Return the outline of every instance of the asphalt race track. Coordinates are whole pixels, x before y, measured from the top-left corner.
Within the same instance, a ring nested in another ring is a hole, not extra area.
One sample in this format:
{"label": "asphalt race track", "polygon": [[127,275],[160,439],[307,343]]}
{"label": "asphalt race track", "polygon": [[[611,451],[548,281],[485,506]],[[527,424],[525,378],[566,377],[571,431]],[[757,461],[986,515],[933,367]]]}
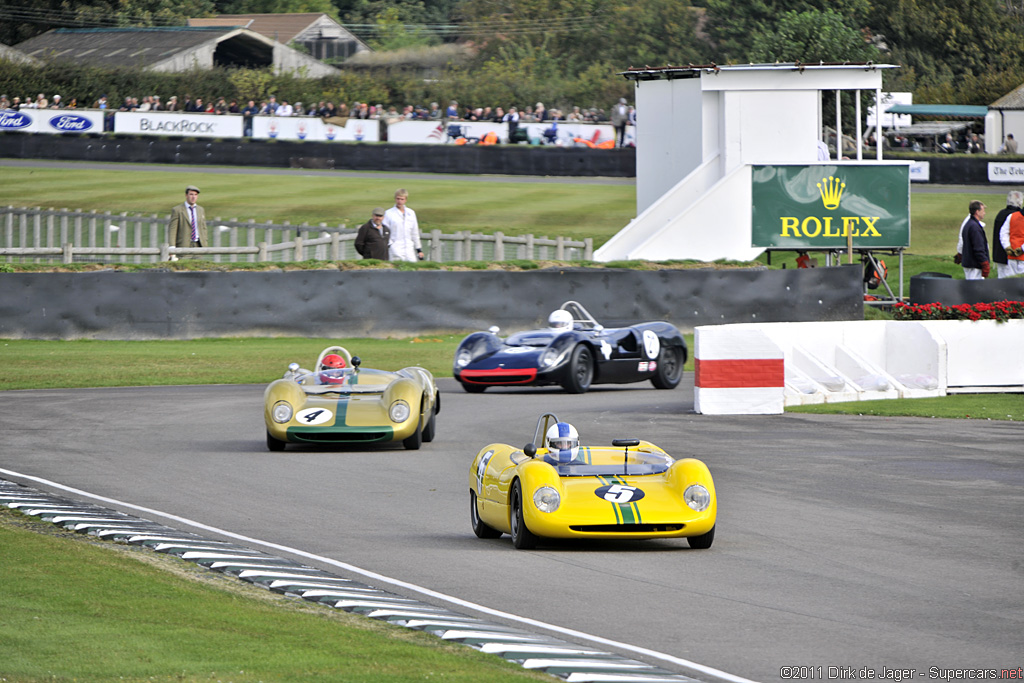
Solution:
{"label": "asphalt race track", "polygon": [[[416,453],[396,448],[367,452],[290,447],[282,454],[265,449],[261,386],[206,386],[0,392],[0,477],[19,482],[18,472],[345,563],[487,607],[681,658],[752,680],[948,679],[967,669],[1011,669],[1024,665],[1024,471],[1021,424],[1006,422],[806,416],[703,416],[692,413],[692,373],[676,391],[657,391],[646,385],[600,388],[576,397],[551,389],[488,391],[481,395],[465,394],[452,379],[443,379],[437,439]],[[689,550],[685,540],[634,542],[578,542],[516,552],[508,539],[478,540],[469,528],[467,464],[488,442],[526,443],[542,411],[551,411],[578,427],[584,443],[605,444],[614,438],[642,436],[678,457],[697,456],[709,464],[720,497],[716,544],[708,551]],[[387,588],[421,598],[409,589]],[[651,660],[665,669],[687,670]]]}

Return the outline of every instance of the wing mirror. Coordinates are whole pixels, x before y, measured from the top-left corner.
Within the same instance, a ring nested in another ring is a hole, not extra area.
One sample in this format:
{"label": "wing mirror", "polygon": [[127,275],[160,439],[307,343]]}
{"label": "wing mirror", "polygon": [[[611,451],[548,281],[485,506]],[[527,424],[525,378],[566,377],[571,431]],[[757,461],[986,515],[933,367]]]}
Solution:
{"label": "wing mirror", "polygon": [[357,369],[361,364],[361,358],[357,356],[353,356],[351,359],[352,366]]}
{"label": "wing mirror", "polygon": [[533,458],[536,454],[537,450],[535,445],[531,442],[524,446],[523,451],[528,457]]}
{"label": "wing mirror", "polygon": [[499,333],[500,329],[498,326],[492,326],[488,328],[488,330],[491,334],[496,335]]}

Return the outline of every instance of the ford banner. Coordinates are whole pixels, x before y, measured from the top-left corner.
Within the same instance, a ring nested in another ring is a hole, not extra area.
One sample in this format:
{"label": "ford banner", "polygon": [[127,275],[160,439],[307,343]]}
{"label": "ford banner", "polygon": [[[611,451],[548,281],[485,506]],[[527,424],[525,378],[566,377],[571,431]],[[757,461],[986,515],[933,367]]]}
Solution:
{"label": "ford banner", "polygon": [[0,131],[21,131],[35,133],[73,134],[78,133],[102,133],[104,129],[103,122],[103,112],[97,110],[83,111],[85,110],[24,109],[20,111],[10,110],[0,111]]}

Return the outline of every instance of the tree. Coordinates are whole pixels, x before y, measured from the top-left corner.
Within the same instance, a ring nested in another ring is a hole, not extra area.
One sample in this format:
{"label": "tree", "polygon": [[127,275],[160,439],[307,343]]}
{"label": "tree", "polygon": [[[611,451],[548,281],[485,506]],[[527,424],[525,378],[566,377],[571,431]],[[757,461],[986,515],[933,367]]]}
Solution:
{"label": "tree", "polygon": [[830,10],[808,10],[801,12],[786,12],[779,19],[774,30],[757,35],[754,39],[749,54],[753,62],[837,62],[842,61],[861,62],[877,60],[880,54],[877,48],[867,43],[860,32],[848,26],[840,15]]}

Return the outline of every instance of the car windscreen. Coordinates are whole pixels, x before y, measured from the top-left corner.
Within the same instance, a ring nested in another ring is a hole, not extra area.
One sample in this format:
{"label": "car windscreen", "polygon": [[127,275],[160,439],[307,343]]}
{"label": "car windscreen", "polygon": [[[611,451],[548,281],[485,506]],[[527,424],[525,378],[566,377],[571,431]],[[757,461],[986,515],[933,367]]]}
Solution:
{"label": "car windscreen", "polygon": [[635,476],[658,474],[666,471],[675,460],[666,454],[639,450],[631,450],[627,453],[622,449],[614,449],[581,447],[573,460],[566,462],[557,462],[549,455],[545,454],[543,458],[548,463],[554,465],[560,476],[612,476],[616,475]]}
{"label": "car windscreen", "polygon": [[505,344],[509,346],[547,347],[557,334],[544,330],[533,331],[521,332],[511,335],[505,340]]}

